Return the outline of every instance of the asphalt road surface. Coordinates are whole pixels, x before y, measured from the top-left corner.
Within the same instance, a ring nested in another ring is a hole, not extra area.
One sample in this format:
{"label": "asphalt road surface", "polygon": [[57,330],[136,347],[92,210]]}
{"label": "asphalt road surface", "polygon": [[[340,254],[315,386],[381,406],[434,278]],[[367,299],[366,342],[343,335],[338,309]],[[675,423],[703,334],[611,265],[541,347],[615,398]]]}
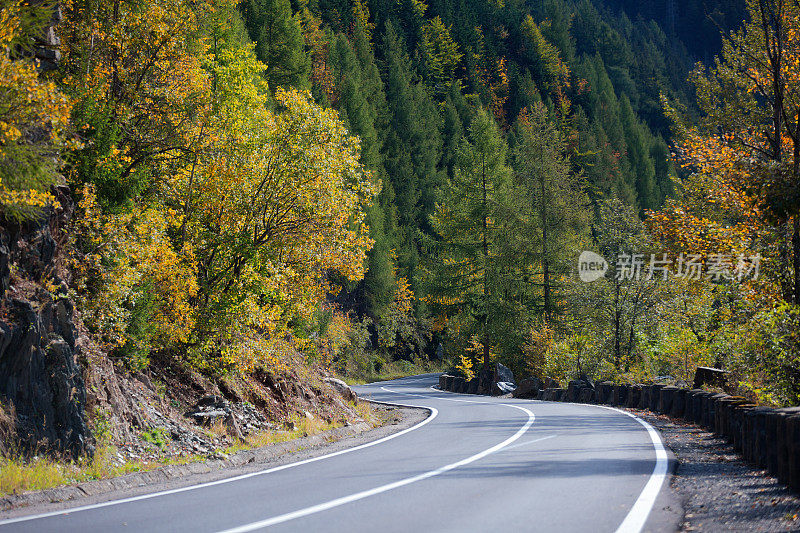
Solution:
{"label": "asphalt road surface", "polygon": [[431,532],[556,531],[605,532],[674,531],[680,517],[679,507],[668,487],[670,460],[656,431],[643,422],[621,411],[595,406],[454,394],[433,389],[437,375],[426,375],[357,387],[359,395],[368,399],[428,408],[430,414],[424,421],[401,432],[361,446],[245,476],[202,485],[52,513],[0,522],[0,532],[88,532],[92,531],[239,532],[266,530],[302,532]]}

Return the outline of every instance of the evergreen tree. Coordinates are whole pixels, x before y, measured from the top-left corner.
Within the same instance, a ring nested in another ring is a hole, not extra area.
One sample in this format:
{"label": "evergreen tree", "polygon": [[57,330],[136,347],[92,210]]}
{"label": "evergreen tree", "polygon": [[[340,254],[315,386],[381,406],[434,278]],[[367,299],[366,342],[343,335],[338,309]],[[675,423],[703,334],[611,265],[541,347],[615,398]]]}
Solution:
{"label": "evergreen tree", "polygon": [[499,344],[496,325],[507,318],[497,312],[504,294],[498,289],[501,285],[502,259],[498,253],[502,245],[503,219],[509,210],[511,172],[506,163],[506,145],[495,123],[482,108],[475,117],[469,130],[469,135],[459,145],[453,178],[440,191],[435,213],[431,217],[431,224],[435,233],[435,240],[431,239],[429,262],[429,302],[439,312],[446,314],[466,313],[471,332],[478,335],[483,345],[483,367],[488,369],[490,348]]}
{"label": "evergreen tree", "polygon": [[[358,135],[361,140],[361,161],[373,174],[373,180],[382,180],[385,175],[376,124],[378,115],[372,101],[382,99],[375,97],[375,87],[370,85],[374,64],[370,61],[365,67],[357,57],[354,49],[345,35],[339,33],[333,40],[329,59],[339,96],[337,107],[341,116],[353,134]],[[364,279],[367,300],[367,311],[376,316],[380,314],[392,300],[396,284],[392,254],[392,235],[395,231],[390,208],[388,217],[380,200],[367,211],[367,221],[374,244],[368,255],[368,269]],[[368,90],[373,92],[373,100],[369,100],[365,94]],[[378,84],[377,89],[383,97],[382,89]]]}
{"label": "evergreen tree", "polygon": [[429,232],[428,216],[433,212],[435,188],[441,183],[442,175],[438,167],[441,157],[440,119],[436,105],[430,98],[421,82],[413,80],[411,62],[405,53],[402,41],[391,24],[387,24],[384,40],[386,56],[385,72],[388,109],[388,120],[383,149],[385,167],[395,195],[399,227],[398,258],[404,277],[410,280],[415,291],[418,287],[415,272],[419,259],[417,238],[419,231]]}
{"label": "evergreen tree", "polygon": [[441,18],[437,16],[423,27],[423,38],[421,44],[421,51],[425,66],[426,78],[434,94],[440,97],[445,94],[454,80],[454,72],[460,61],[463,54],[459,52],[458,44],[453,40],[449,28],[443,24]]}
{"label": "evergreen tree", "polygon": [[541,309],[546,321],[552,321],[557,311],[558,292],[562,289],[560,279],[569,271],[569,263],[585,231],[588,219],[587,214],[589,204],[582,176],[572,172],[566,144],[561,133],[542,105],[538,105],[520,115],[516,125],[516,142],[514,158],[518,199],[517,223],[520,228],[521,241],[515,246],[520,258],[514,262],[530,270],[522,275],[529,276],[533,284],[541,287]]}
{"label": "evergreen tree", "polygon": [[655,167],[650,154],[648,138],[649,134],[637,120],[628,98],[624,94],[620,102],[620,117],[626,141],[627,155],[630,160],[635,182],[638,204],[642,210],[653,209],[659,205],[655,180]]}
{"label": "evergreen tree", "polygon": [[248,0],[242,4],[245,24],[251,39],[256,43],[256,57],[267,65],[267,79],[271,90],[281,87],[292,87],[304,89],[309,87],[310,60],[305,50],[305,45],[300,25],[293,16],[290,0]]}

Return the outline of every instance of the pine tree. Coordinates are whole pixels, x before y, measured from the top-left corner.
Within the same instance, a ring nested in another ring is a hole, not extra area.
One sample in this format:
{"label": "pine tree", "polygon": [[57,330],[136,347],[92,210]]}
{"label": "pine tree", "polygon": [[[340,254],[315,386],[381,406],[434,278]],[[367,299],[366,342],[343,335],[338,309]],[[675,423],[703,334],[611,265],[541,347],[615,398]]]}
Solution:
{"label": "pine tree", "polygon": [[420,46],[425,67],[426,78],[434,94],[440,97],[444,95],[454,80],[454,73],[463,55],[459,50],[458,44],[453,40],[449,29],[442,21],[438,15],[423,26],[423,38]]}
{"label": "pine tree", "polygon": [[623,95],[620,101],[620,119],[625,137],[628,157],[630,161],[635,182],[638,204],[642,210],[653,209],[658,206],[658,202],[655,179],[655,167],[650,154],[648,138],[649,134],[637,120],[627,96]]}
{"label": "pine tree", "polygon": [[413,81],[411,63],[404,51],[402,41],[391,24],[387,24],[384,37],[386,94],[388,106],[388,119],[383,146],[385,167],[395,195],[398,218],[398,256],[403,276],[410,280],[415,293],[418,287],[415,272],[419,260],[418,233],[429,231],[428,215],[433,212],[435,188],[441,184],[442,174],[438,167],[441,157],[440,119],[436,104],[431,100],[422,83]]}
{"label": "pine tree", "polygon": [[256,44],[255,50],[258,59],[266,64],[268,68],[266,76],[271,90],[281,87],[291,87],[302,89],[309,88],[310,60],[305,50],[305,45],[300,25],[293,16],[290,0],[247,0],[242,6],[246,27],[251,38]]}
{"label": "pine tree", "polygon": [[[329,59],[339,96],[337,107],[342,118],[348,126],[350,131],[361,139],[361,162],[373,175],[375,181],[381,180],[386,176],[380,151],[381,145],[376,128],[377,112],[371,100],[367,99],[365,91],[374,90],[369,85],[370,68],[368,63],[366,73],[347,37],[341,33],[333,38]],[[392,300],[396,286],[392,253],[392,236],[395,231],[390,210],[388,217],[379,201],[372,205],[367,212],[367,222],[370,229],[370,237],[376,242],[368,254],[368,269],[364,279],[368,302],[367,311],[376,316],[380,314]],[[383,91],[378,87],[381,97]]]}

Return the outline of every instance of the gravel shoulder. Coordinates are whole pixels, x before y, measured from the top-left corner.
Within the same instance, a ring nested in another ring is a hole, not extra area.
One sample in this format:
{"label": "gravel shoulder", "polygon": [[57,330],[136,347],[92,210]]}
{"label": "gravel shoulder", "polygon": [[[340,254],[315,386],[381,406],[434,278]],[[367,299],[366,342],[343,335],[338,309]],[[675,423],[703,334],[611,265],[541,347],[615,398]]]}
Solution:
{"label": "gravel shoulder", "polygon": [[213,460],[177,466],[170,466],[108,479],[92,481],[76,485],[14,495],[0,498],[0,520],[26,515],[45,513],[195,485],[255,472],[332,453],[363,444],[385,437],[417,424],[429,416],[429,412],[424,409],[373,405],[373,410],[384,423],[371,429],[366,423],[331,430],[315,435],[261,448],[240,452],[224,460]]}
{"label": "gravel shoulder", "polygon": [[671,487],[683,504],[684,517],[680,527],[680,531],[800,532],[800,495],[792,492],[765,471],[746,463],[723,438],[692,425],[661,415],[655,415],[649,411],[629,410],[659,430],[665,443],[673,452],[678,462],[676,470],[672,478]]}

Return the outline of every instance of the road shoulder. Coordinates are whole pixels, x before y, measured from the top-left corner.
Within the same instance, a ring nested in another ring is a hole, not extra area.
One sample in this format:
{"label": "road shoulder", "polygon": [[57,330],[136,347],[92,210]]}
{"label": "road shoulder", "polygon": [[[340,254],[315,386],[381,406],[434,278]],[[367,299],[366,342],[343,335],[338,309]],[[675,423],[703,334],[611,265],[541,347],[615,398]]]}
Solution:
{"label": "road shoulder", "polygon": [[677,469],[671,479],[670,488],[681,500],[684,512],[679,531],[800,531],[800,496],[793,493],[765,471],[744,462],[725,440],[696,426],[664,416],[638,410],[633,412],[659,430],[665,443],[674,453],[678,461]]}
{"label": "road shoulder", "polygon": [[323,432],[319,434],[265,447],[243,451],[223,459],[216,459],[183,465],[171,465],[144,472],[139,472],[113,478],[98,480],[62,487],[7,496],[0,498],[0,520],[35,514],[45,513],[187,487],[252,473],[337,452],[383,438],[418,424],[430,415],[426,409],[384,406],[375,406],[386,412],[386,423],[373,428],[364,422]]}

